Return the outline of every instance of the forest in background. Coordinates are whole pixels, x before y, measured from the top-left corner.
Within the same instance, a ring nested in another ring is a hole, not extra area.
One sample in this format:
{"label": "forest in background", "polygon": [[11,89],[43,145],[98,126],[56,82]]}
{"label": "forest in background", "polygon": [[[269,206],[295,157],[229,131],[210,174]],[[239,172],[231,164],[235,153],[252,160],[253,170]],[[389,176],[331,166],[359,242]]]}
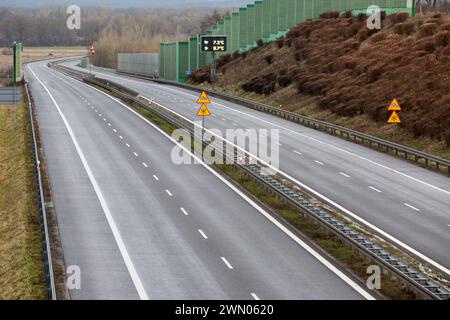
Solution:
{"label": "forest in background", "polygon": [[228,10],[198,9],[145,9],[141,8],[123,9],[91,8],[83,8],[81,12],[81,30],[69,30],[66,26],[67,15],[65,6],[58,7],[42,7],[34,9],[9,8],[0,8],[0,47],[10,47],[13,41],[22,42],[25,47],[72,46],[87,46],[89,41],[94,41],[97,51],[94,62],[98,65],[109,67],[116,67],[117,53],[122,52],[159,52],[159,42],[186,38],[204,31],[225,14]]}

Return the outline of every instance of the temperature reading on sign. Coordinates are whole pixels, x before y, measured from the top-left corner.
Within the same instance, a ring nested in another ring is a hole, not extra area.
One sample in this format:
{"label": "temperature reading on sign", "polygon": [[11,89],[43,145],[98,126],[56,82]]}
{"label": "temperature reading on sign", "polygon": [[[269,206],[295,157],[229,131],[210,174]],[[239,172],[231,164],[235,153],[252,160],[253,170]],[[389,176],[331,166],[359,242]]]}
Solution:
{"label": "temperature reading on sign", "polygon": [[202,36],[201,41],[201,47],[202,51],[207,52],[225,52],[227,49],[227,37],[225,36]]}

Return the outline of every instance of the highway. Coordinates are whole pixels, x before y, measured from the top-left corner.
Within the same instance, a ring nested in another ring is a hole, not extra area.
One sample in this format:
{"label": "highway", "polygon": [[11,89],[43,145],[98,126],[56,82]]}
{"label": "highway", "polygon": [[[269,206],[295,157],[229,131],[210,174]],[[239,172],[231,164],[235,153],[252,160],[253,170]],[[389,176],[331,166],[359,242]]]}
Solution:
{"label": "highway", "polygon": [[79,266],[81,271],[81,288],[70,290],[71,299],[339,299],[373,298],[349,276],[339,270],[301,239],[225,179],[203,165],[176,165],[171,162],[170,154],[175,144],[167,135],[118,101],[97,90],[48,68],[45,61],[28,64],[25,71],[37,109],[37,118],[49,176],[66,266]]}
{"label": "highway", "polygon": [[[229,128],[271,128],[280,130],[280,170],[312,190],[321,198],[333,203],[350,216],[375,229],[387,239],[425,260],[448,276],[450,271],[450,178],[394,157],[330,135],[257,111],[219,99],[214,98],[210,108],[213,116],[207,119],[205,127],[223,130]],[[188,90],[125,76],[103,69],[93,68],[94,72],[100,77],[122,84],[192,120],[196,120],[195,114],[199,106],[194,102],[199,94]],[[76,66],[77,62],[71,62],[64,65],[86,72],[86,70]]]}

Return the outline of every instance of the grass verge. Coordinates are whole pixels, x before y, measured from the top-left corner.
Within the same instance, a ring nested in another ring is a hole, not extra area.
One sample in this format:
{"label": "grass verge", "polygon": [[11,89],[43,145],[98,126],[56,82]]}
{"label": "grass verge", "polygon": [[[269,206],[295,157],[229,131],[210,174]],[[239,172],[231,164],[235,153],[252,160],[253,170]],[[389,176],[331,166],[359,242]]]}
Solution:
{"label": "grass verge", "polygon": [[36,195],[34,181],[34,165],[31,151],[30,130],[27,111],[23,103],[19,106],[0,106],[0,299],[45,299],[45,288],[42,263],[42,256],[39,232],[39,220],[37,207],[35,201]]}

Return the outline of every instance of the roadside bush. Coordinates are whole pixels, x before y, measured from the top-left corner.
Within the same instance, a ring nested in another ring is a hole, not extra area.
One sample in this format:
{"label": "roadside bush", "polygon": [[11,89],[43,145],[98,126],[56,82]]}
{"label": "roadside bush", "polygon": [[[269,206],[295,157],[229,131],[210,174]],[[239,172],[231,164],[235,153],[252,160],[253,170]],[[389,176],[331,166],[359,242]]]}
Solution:
{"label": "roadside bush", "polygon": [[425,23],[419,27],[418,32],[418,36],[421,37],[425,37],[432,36],[436,30],[437,29],[437,25],[434,23]]}
{"label": "roadside bush", "polygon": [[222,54],[217,60],[217,68],[220,68],[231,61],[232,59],[231,54]]}
{"label": "roadside bush", "polygon": [[279,86],[283,88],[289,86],[293,81],[293,79],[291,75],[284,75],[278,78],[278,82]]}
{"label": "roadside bush", "polygon": [[395,25],[394,28],[394,32],[401,35],[409,35],[414,31],[415,23],[411,22],[410,23],[404,22],[406,23],[400,23]]}
{"label": "roadside bush", "polygon": [[352,12],[350,11],[345,11],[342,15],[343,18],[351,18],[352,16]]}
{"label": "roadside bush", "polygon": [[284,45],[284,37],[282,37],[278,39],[277,38],[276,43],[278,48],[281,49]]}
{"label": "roadside bush", "polygon": [[258,47],[262,47],[264,44],[263,40],[262,39],[258,39],[257,42],[256,41]]}
{"label": "roadside bush", "polygon": [[271,64],[272,64],[274,58],[274,54],[270,54],[270,55],[265,56],[264,61],[265,59],[266,63],[270,65]]}
{"label": "roadside bush", "polygon": [[408,18],[408,13],[404,12],[399,12],[401,13],[395,13],[388,16],[387,17],[388,21],[389,21],[393,24],[401,23],[405,22]]}
{"label": "roadside bush", "polygon": [[434,37],[435,43],[437,47],[445,47],[450,44],[450,31],[440,31],[442,32],[438,32]]}
{"label": "roadside bush", "polygon": [[321,14],[320,13],[320,18],[323,19],[335,19],[339,18],[339,12],[337,11],[332,11],[328,12],[325,12]]}
{"label": "roadside bush", "polygon": [[244,83],[241,87],[244,91],[249,92],[254,92],[258,94],[263,94],[267,95],[275,91],[276,76],[274,73],[270,73],[265,75],[252,78],[248,82]]}

